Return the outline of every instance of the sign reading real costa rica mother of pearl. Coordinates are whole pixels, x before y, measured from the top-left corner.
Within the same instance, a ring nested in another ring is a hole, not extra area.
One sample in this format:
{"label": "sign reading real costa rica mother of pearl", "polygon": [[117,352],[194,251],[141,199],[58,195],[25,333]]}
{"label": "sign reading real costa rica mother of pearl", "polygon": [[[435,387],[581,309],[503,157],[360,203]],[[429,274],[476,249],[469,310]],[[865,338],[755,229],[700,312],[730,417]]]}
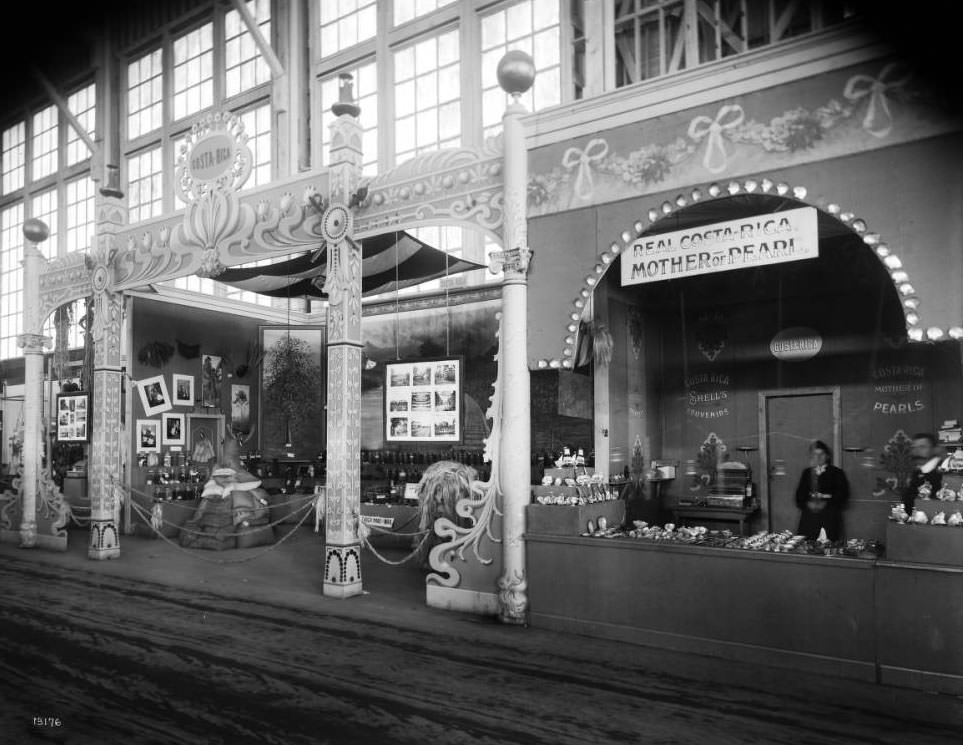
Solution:
{"label": "sign reading real costa rica mother of pearl", "polygon": [[818,237],[817,210],[811,206],[760,215],[639,238],[621,257],[621,279],[624,286],[814,258],[818,257]]}

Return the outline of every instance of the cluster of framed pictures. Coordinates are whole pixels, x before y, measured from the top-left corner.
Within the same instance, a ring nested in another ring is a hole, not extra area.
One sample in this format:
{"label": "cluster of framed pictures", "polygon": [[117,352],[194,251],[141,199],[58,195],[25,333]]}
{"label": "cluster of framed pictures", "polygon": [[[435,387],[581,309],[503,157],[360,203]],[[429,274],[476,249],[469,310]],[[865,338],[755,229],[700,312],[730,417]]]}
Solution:
{"label": "cluster of framed pictures", "polygon": [[137,419],[135,433],[137,453],[161,453],[161,446],[177,446],[186,448],[188,456],[196,462],[203,463],[219,456],[224,435],[224,416],[219,414],[198,414],[164,413],[161,419]]}
{"label": "cluster of framed pictures", "polygon": [[56,418],[56,438],[58,442],[85,442],[89,440],[90,432],[90,394],[85,392],[57,394],[55,414]]}
{"label": "cluster of framed pictures", "polygon": [[386,367],[385,406],[386,440],[400,442],[457,442],[461,440],[461,358],[447,358],[427,361],[388,363]]}

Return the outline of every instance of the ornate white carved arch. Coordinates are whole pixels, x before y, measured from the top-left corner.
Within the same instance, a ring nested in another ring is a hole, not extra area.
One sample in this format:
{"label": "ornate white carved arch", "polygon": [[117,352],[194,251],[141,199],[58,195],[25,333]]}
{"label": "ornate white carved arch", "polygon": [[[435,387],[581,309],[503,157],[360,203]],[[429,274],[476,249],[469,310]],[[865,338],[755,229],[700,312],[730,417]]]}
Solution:
{"label": "ornate white carved arch", "polygon": [[963,339],[963,327],[955,326],[946,330],[936,327],[920,329],[918,309],[921,300],[896,252],[876,233],[870,232],[864,220],[845,210],[838,204],[822,198],[813,200],[808,197],[808,190],[803,186],[791,186],[783,182],[775,182],[767,178],[749,179],[724,184],[713,183],[705,187],[694,187],[688,195],[681,193],[671,201],[665,201],[647,211],[648,224],[640,219],[635,221],[630,229],[626,229],[598,256],[595,265],[586,268],[586,275],[576,297],[571,303],[561,338],[560,353],[557,358],[537,360],[538,368],[572,368],[575,354],[576,336],[584,308],[595,287],[618,256],[648,228],[692,204],[742,194],[769,194],[786,197],[814,207],[831,216],[847,227],[871,249],[887,271],[901,301],[909,339],[913,341],[938,340],[948,336],[955,339]]}
{"label": "ornate white carved arch", "polygon": [[40,275],[40,318],[42,322],[61,305],[93,295],[92,272],[84,253],[73,253],[60,258],[47,262]]}

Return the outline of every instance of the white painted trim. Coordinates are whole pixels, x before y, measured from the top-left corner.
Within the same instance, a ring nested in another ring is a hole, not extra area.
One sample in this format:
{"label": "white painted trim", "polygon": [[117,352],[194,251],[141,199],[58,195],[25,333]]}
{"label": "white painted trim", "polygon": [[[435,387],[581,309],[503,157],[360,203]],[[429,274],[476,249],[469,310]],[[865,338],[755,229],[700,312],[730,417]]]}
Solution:
{"label": "white painted trim", "polygon": [[[141,290],[128,290],[124,293],[132,297],[141,298],[198,309],[224,313],[261,320],[267,323],[284,325],[289,322],[287,309],[280,309],[257,305],[227,298],[220,298],[188,290],[184,290],[160,285],[152,285],[153,291]],[[293,309],[290,313],[290,321],[292,325],[304,325],[324,322],[324,313],[307,314]]]}
{"label": "white painted trim", "polygon": [[445,587],[433,584],[426,584],[426,604],[430,607],[451,611],[472,613],[480,615],[496,615],[498,611],[497,596],[493,593],[487,593],[459,588]]}
{"label": "white painted trim", "polygon": [[625,87],[594,97],[529,115],[523,119],[529,150],[599,132],[599,121],[608,129],[677,112],[885,57],[892,52],[864,31],[858,23],[844,25],[741,55],[701,65],[695,68]]}

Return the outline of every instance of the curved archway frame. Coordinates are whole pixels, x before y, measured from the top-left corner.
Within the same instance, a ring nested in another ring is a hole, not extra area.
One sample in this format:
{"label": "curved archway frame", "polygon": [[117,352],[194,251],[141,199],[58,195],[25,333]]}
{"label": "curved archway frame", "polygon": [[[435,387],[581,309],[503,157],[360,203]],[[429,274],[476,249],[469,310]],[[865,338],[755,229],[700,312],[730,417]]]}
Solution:
{"label": "curved archway frame", "polygon": [[538,359],[537,368],[560,368],[569,369],[573,367],[579,326],[585,307],[596,286],[618,257],[649,228],[693,204],[743,194],[766,194],[786,197],[816,208],[848,227],[875,255],[889,275],[901,303],[910,341],[937,341],[944,338],[963,339],[963,327],[957,325],[946,330],[935,326],[924,330],[920,325],[919,307],[922,300],[896,251],[884,242],[880,234],[870,231],[865,221],[836,203],[823,199],[810,200],[806,186],[795,186],[765,178],[750,178],[739,181],[735,180],[722,184],[717,182],[692,188],[687,194],[681,192],[672,200],[666,200],[648,210],[646,216],[647,222],[639,219],[620,233],[598,257],[594,266],[589,268],[576,297],[570,304],[561,341],[559,356],[551,359]]}
{"label": "curved archway frame", "polygon": [[[216,225],[200,224],[188,209],[115,231],[108,291],[119,292],[148,284],[194,275],[216,278],[219,269],[317,248],[324,243],[321,228],[322,211],[316,208],[316,198],[328,189],[327,170],[250,191],[231,194],[219,203]],[[380,232],[438,225],[457,226],[478,230],[501,242],[504,217],[503,155],[499,137],[491,139],[481,151],[463,148],[444,150],[417,157],[363,183],[367,191],[354,212],[354,238],[360,240]],[[92,266],[80,253],[45,263],[41,277],[41,304],[44,318],[60,305],[92,294]]]}

